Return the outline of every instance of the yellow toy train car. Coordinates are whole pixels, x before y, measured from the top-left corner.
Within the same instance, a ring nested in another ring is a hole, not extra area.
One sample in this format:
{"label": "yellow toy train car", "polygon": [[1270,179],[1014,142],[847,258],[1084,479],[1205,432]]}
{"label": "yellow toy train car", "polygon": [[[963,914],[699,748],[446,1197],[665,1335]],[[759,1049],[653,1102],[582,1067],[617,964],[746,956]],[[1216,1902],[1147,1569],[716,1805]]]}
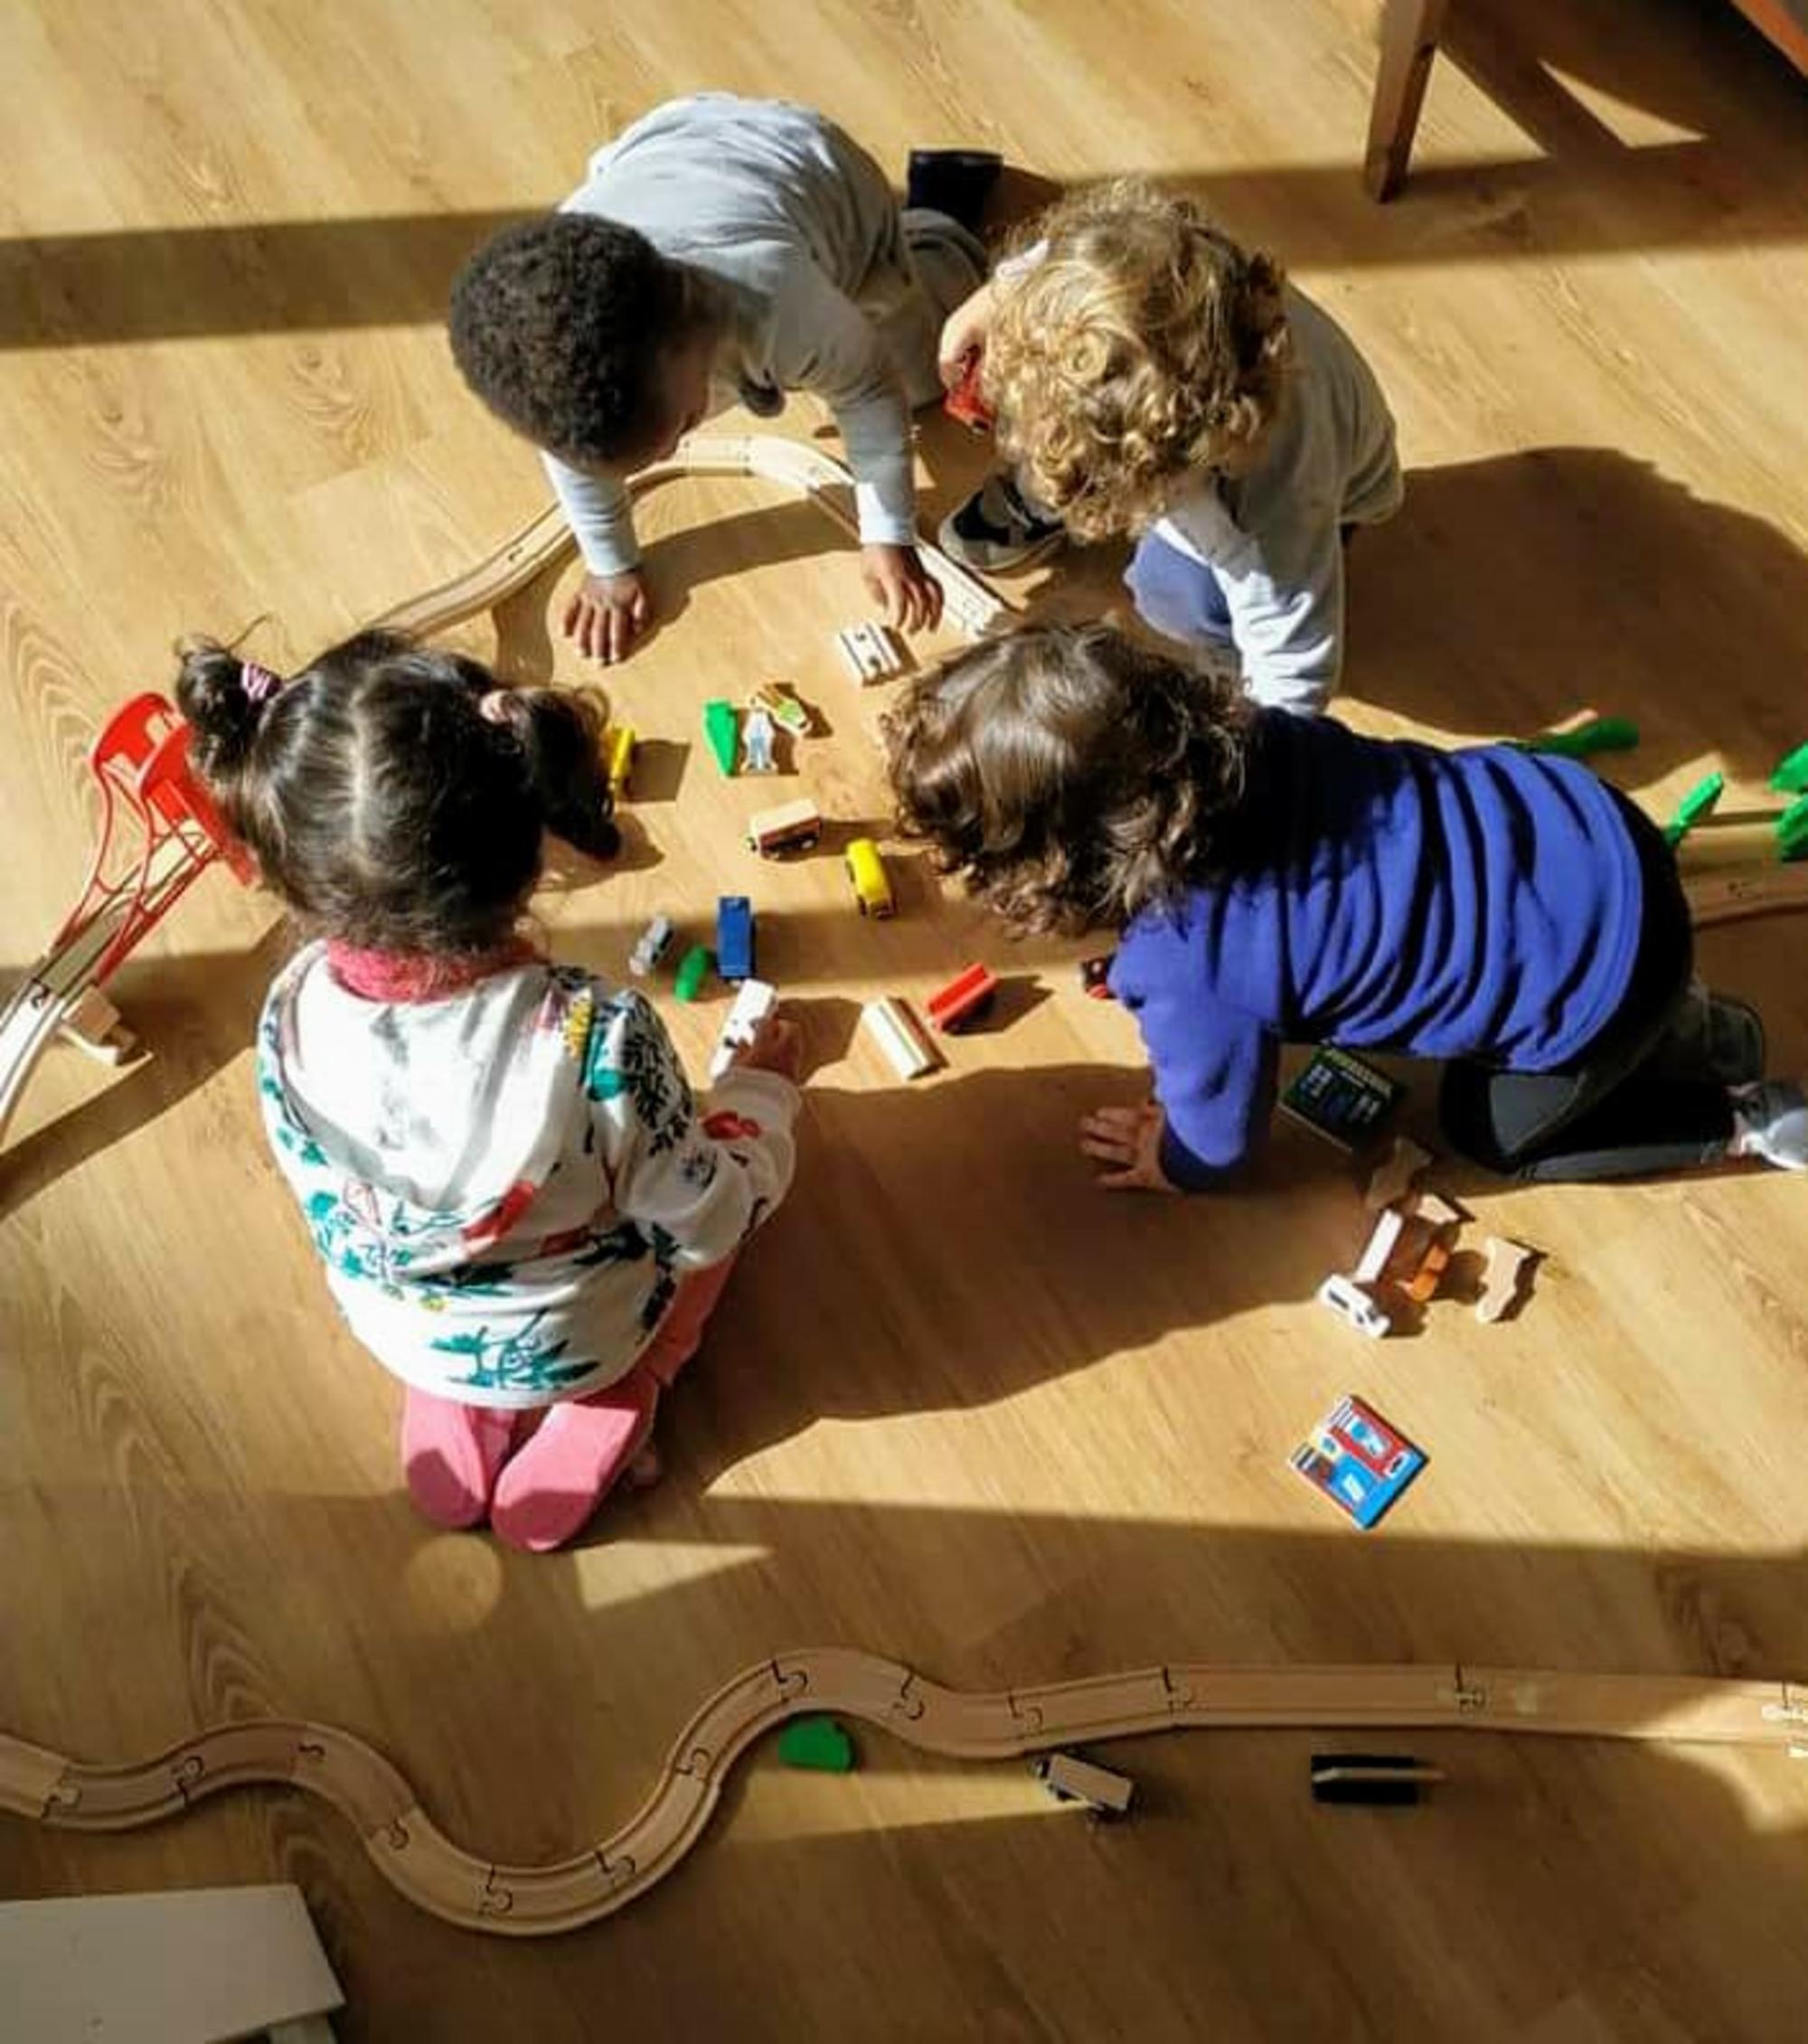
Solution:
{"label": "yellow toy train car", "polygon": [[846,848],[845,863],[848,877],[862,915],[880,919],[891,917],[896,911],[895,898],[880,852],[872,839],[862,837],[852,840]]}

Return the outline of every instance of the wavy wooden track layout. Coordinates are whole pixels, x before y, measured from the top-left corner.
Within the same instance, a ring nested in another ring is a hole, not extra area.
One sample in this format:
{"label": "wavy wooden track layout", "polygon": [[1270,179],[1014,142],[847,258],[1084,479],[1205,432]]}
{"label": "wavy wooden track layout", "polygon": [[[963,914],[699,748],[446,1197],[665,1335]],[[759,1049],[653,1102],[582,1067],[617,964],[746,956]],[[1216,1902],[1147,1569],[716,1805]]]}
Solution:
{"label": "wavy wooden track layout", "polygon": [[275,1784],[302,1788],[327,1802],[355,1828],[382,1876],[419,1908],[466,1928],[515,1936],[555,1936],[616,1913],[674,1871],[699,1840],[732,1768],[757,1738],[791,1716],[830,1711],[880,1729],[928,1754],[969,1759],[1009,1758],[1066,1746],[1163,1731],[1217,1728],[1440,1728],[1771,1747],[1808,1756],[1808,1688],[1782,1681],[1567,1673],[1461,1665],[1264,1668],[1180,1664],[986,1694],[946,1689],[902,1663],[849,1649],[815,1648],[777,1655],[746,1671],[707,1699],[681,1732],[647,1797],[628,1821],[605,1839],[547,1866],[505,1865],[457,1847],[434,1824],[409,1780],[372,1747],[344,1729],[300,1721],[255,1720],[216,1727],[152,1759],[127,1765],[88,1765],[0,1733],[0,1810],[59,1828],[99,1832],[136,1828],[177,1815],[208,1795],[238,1786]]}

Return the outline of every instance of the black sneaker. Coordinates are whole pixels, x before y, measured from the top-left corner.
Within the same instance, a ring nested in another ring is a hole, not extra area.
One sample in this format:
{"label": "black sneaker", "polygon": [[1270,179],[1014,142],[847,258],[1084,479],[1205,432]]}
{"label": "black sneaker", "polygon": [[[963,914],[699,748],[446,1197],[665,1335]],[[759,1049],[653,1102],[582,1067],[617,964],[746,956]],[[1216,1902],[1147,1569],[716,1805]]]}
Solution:
{"label": "black sneaker", "polygon": [[942,522],[937,537],[943,551],[958,562],[984,573],[1025,567],[1059,546],[1067,536],[1060,520],[1039,514],[1025,503],[1010,476],[995,474],[968,500]]}
{"label": "black sneaker", "polygon": [[953,219],[970,232],[977,235],[984,202],[1001,174],[1003,161],[997,152],[957,149],[914,149],[909,154],[907,168],[907,207],[937,212]]}
{"label": "black sneaker", "polygon": [[1699,980],[1692,983],[1683,1003],[1654,1051],[1648,1068],[1656,1077],[1710,1079],[1728,1087],[1748,1086],[1764,1079],[1766,1068],[1766,1036],[1761,1018],[1747,1003],[1710,991]]}

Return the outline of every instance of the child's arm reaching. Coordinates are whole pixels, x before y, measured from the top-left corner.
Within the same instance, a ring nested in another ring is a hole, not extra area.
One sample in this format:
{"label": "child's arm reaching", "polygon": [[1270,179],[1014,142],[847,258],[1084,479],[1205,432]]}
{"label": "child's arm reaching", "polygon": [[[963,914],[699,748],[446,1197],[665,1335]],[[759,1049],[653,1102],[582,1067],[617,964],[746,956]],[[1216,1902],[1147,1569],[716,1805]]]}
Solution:
{"label": "child's arm reaching", "polygon": [[650,598],[639,567],[640,557],[628,495],[619,481],[584,474],[543,453],[542,463],[574,536],[587,570],[586,579],[568,606],[561,626],[581,655],[611,664],[625,658],[651,619]]}
{"label": "child's arm reaching", "polygon": [[1212,1189],[1257,1145],[1273,1107],[1278,1048],[1275,1037],[1255,1016],[1189,989],[1165,986],[1139,989],[1130,975],[1113,977],[1114,991],[1136,1017],[1154,1069],[1159,1128],[1146,1119],[1146,1110],[1099,1109],[1084,1126],[1083,1150],[1118,1169],[1105,1175],[1107,1185],[1157,1186],[1192,1192]]}
{"label": "child's arm reaching", "polygon": [[773,300],[770,344],[770,375],[782,388],[807,388],[832,410],[855,479],[855,503],[864,575],[870,593],[885,608],[887,621],[907,630],[933,628],[939,621],[943,594],[918,557],[916,498],[909,412],[905,391],[885,340],[870,318],[813,264],[798,263],[787,270]]}
{"label": "child's arm reaching", "polygon": [[641,995],[628,991],[599,1001],[586,1064],[586,1085],[603,1164],[621,1218],[659,1229],[673,1239],[680,1268],[703,1268],[730,1256],[749,1233],[785,1197],[796,1160],[792,1129],[800,1097],[796,1086],[777,1067],[789,1061],[782,1053],[767,1062],[758,1052],[730,1068],[699,1112],[678,1057],[655,1013]]}

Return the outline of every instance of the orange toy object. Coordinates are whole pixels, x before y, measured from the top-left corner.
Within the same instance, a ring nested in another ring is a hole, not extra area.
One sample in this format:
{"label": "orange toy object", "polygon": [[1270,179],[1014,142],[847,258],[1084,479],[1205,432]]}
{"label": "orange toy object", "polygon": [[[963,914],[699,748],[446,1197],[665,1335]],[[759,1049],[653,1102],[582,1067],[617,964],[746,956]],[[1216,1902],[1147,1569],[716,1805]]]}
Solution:
{"label": "orange toy object", "polygon": [[1423,1728],[1744,1746],[1788,1752],[1808,1725],[1808,1689],[1781,1681],[1552,1672],[1458,1664],[1267,1667],[1174,1664],[984,1694],[946,1689],[905,1664],[851,1649],[818,1648],[778,1654],[742,1672],[706,1700],[684,1727],[642,1805],[610,1835],[546,1865],[504,1864],[456,1845],[431,1821],[413,1785],[374,1748],[344,1729],[302,1721],[247,1719],[204,1731],[155,1758],[125,1765],[87,1764],[0,1733],[0,1810],[56,1828],[99,1832],[132,1829],[179,1815],[213,1793],[259,1783],[304,1789],[330,1804],[353,1826],[382,1877],[416,1906],[464,1928],[520,1937],[561,1934],[616,1913],[673,1872],[700,1838],[737,1762],[758,1738],[792,1717],[826,1711],[883,1729],[920,1752],[969,1759],[1006,1758],[1155,1731],[1215,1728]]}

